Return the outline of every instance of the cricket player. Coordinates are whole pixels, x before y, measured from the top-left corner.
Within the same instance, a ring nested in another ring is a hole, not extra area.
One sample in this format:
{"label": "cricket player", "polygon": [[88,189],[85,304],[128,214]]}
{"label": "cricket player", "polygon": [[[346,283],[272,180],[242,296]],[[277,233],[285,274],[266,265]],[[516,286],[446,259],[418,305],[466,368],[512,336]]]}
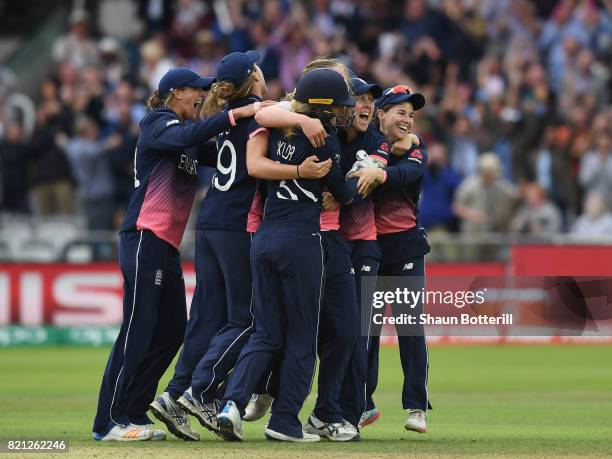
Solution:
{"label": "cricket player", "polygon": [[[376,103],[380,129],[388,140],[393,143],[391,156],[386,170],[362,169],[353,174],[360,177],[360,190],[367,190],[378,185],[374,195],[376,229],[382,256],[379,276],[404,276],[415,277],[421,284],[419,288],[425,288],[425,268],[424,257],[430,250],[424,229],[418,225],[418,202],[427,160],[427,153],[423,140],[411,134],[415,113],[425,105],[425,98],[419,93],[415,93],[408,86],[400,85],[385,90]],[[425,336],[402,336],[398,333],[401,360],[404,377],[402,396],[403,407],[409,413],[405,426],[407,431],[427,432],[426,415],[429,404],[427,381],[429,362]],[[379,336],[372,336],[368,357],[367,399],[365,419],[377,413],[372,397],[377,384]],[[419,304],[416,308],[422,310],[423,305]]]}

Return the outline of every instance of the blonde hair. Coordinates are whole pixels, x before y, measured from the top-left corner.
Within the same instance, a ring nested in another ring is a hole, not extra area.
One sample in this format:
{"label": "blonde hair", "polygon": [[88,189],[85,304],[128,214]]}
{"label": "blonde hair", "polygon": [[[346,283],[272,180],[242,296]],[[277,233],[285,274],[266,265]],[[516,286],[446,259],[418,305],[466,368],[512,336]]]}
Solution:
{"label": "blonde hair", "polygon": [[256,81],[255,72],[253,72],[245,82],[238,88],[232,83],[227,81],[218,81],[213,84],[208,95],[205,100],[202,108],[201,115],[207,117],[218,113],[230,102],[236,99],[248,96],[251,92],[252,88]]}
{"label": "blonde hair", "polygon": [[[348,67],[338,59],[325,56],[321,56],[315,58],[306,65],[302,71],[302,75],[312,70],[323,68],[333,69],[338,71],[344,78],[349,88],[353,88],[350,79],[350,73]],[[286,94],[282,99],[284,101],[293,101],[295,94],[295,90]]]}
{"label": "blonde hair", "polygon": [[350,84],[350,73],[348,67],[338,59],[326,56],[322,56],[314,59],[304,67],[302,74],[315,69],[324,68],[335,68],[344,77],[345,81]]}
{"label": "blonde hair", "polygon": [[[290,103],[289,111],[296,113],[303,114],[309,116],[311,110],[311,106],[307,103],[302,102],[292,99]],[[282,129],[284,137],[289,138],[295,134],[296,129],[292,127],[287,128]]]}

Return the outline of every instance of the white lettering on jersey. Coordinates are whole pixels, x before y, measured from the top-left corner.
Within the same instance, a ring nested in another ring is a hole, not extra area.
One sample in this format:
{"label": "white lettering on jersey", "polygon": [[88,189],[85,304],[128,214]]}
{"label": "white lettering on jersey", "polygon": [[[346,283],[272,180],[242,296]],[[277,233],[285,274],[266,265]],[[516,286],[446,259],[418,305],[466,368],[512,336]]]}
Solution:
{"label": "white lettering on jersey", "polygon": [[279,156],[283,159],[287,161],[291,161],[294,153],[295,153],[295,146],[294,146],[283,141],[278,141],[277,150],[277,156]]}
{"label": "white lettering on jersey", "polygon": [[190,175],[197,175],[198,161],[192,158],[185,154],[181,154],[180,161],[177,169],[184,171]]}

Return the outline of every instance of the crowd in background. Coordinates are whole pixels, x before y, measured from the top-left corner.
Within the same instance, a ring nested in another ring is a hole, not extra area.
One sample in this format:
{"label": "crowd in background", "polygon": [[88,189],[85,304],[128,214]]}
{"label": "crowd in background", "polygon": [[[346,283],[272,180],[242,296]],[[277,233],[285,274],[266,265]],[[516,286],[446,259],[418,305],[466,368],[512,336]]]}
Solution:
{"label": "crowd in background", "polygon": [[612,2],[589,0],[315,0],[306,2],[283,0],[234,0],[225,2],[196,0],[107,0],[96,3],[96,10],[74,10],[68,19],[67,31],[53,44],[51,71],[33,98],[36,108],[36,128],[28,134],[19,118],[0,118],[1,211],[43,215],[83,213],[91,230],[117,228],[133,187],[133,158],[139,122],[146,110],[143,102],[169,67],[188,66],[205,75],[214,75],[217,62],[227,52],[257,49],[263,58],[259,63],[267,79],[269,99],[278,99],[291,90],[305,65],[316,56],[338,57],[363,78],[385,87],[406,83],[426,95],[427,105],[417,116],[415,131],[427,141],[429,157],[422,196],[420,222],[432,232],[510,232],[534,235],[571,232],[586,236],[612,235],[612,110],[611,106]]}

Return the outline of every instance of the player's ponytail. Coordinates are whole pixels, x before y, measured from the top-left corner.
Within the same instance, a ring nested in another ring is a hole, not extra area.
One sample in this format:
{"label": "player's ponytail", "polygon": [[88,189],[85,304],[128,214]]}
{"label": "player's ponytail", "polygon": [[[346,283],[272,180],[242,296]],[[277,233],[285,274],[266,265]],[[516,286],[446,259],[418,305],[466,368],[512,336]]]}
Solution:
{"label": "player's ponytail", "polygon": [[155,90],[153,94],[148,98],[146,103],[148,108],[152,110],[163,107],[164,106],[164,102],[160,95],[158,90]]}
{"label": "player's ponytail", "polygon": [[222,111],[227,104],[232,101],[239,98],[246,97],[250,94],[256,80],[254,72],[238,89],[233,83],[226,81],[218,81],[213,84],[204,102],[201,113],[203,117],[208,117],[213,115]]}
{"label": "player's ponytail", "polygon": [[[348,67],[338,59],[325,56],[321,56],[314,59],[307,64],[302,71],[302,75],[312,70],[323,68],[327,68],[338,71],[343,76],[349,87],[351,87],[350,74]],[[287,93],[280,101],[294,101],[295,89],[292,91]]]}

